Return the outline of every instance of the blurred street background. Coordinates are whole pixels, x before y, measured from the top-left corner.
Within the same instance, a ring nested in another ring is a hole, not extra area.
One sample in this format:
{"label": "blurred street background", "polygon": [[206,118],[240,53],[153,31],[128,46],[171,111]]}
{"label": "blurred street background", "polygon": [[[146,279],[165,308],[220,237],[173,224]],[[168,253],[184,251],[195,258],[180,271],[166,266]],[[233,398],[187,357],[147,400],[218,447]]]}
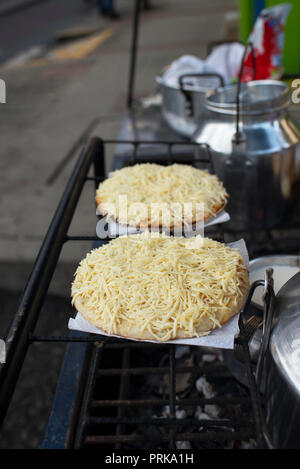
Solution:
{"label": "blurred street background", "polygon": [[[126,107],[129,67],[129,55],[132,31],[133,0],[117,0],[114,5],[121,17],[115,20],[99,15],[94,2],[85,2],[81,0],[0,0],[0,78],[6,81],[8,103],[0,105],[0,289],[1,305],[0,330],[3,337],[14,312],[32,266],[83,142],[90,135],[97,135],[105,139],[118,138]],[[238,38],[237,0],[149,0],[150,8],[142,11],[135,88],[135,97],[152,96],[156,89],[155,76],[169,63],[184,54],[190,54],[205,58],[207,44],[214,40]],[[28,356],[10,412],[0,435],[0,447],[37,447],[46,422],[64,349],[62,344],[46,350],[43,345],[34,345]],[[60,266],[50,288],[50,295],[43,311],[40,327],[43,334],[51,335],[66,328],[70,313],[70,281],[77,264],[90,248],[89,244],[63,250]],[[96,223],[93,186],[80,199],[79,214],[71,229],[73,234],[89,233],[94,236]],[[32,385],[38,379],[40,383],[38,395],[32,391]],[[107,156],[107,169],[111,164],[111,155]],[[38,355],[41,360],[33,360]]]}

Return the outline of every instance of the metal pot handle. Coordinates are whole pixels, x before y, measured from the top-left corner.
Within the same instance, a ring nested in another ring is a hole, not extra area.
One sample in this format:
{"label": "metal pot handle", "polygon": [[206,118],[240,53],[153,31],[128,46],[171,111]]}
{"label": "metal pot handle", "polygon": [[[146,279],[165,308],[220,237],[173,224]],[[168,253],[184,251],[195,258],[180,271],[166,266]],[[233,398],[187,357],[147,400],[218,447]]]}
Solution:
{"label": "metal pot handle", "polygon": [[252,48],[251,49],[253,68],[253,80],[256,80],[256,62],[254,46],[250,41],[245,45],[245,49],[242,57],[240,70],[239,75],[237,88],[236,103],[236,132],[233,138],[233,143],[235,144],[244,143],[244,136],[240,130],[240,99],[241,85],[242,77],[244,69],[244,64],[245,58],[248,52],[248,48]]}
{"label": "metal pot handle", "polygon": [[[266,380],[263,384],[263,373],[265,370],[267,349],[269,345],[273,325],[275,308],[275,295],[273,287],[274,286],[273,275],[273,269],[270,268],[266,270],[265,282],[264,297],[263,328],[262,340],[257,363],[255,373],[256,384],[258,391],[262,392],[263,397],[265,394],[265,388]],[[272,449],[272,444],[266,423],[262,402],[259,399],[261,422],[261,429],[263,434],[263,438],[268,447]],[[264,387],[261,385],[264,384]]]}
{"label": "metal pot handle", "polygon": [[[251,285],[244,308],[240,315],[239,322],[240,335],[236,339],[236,343],[242,346],[244,353],[247,358],[245,361],[250,390],[252,400],[254,407],[256,426],[258,438],[260,443],[266,444],[271,448],[270,440],[266,426],[261,398],[263,372],[265,364],[265,358],[271,334],[274,316],[275,306],[275,295],[273,287],[273,269],[266,269],[265,281],[259,280]],[[264,285],[264,301],[263,324],[263,331],[262,340],[255,372],[253,373],[251,365],[250,353],[248,343],[245,324],[243,316],[243,311],[246,311],[251,301],[254,292],[257,287]]]}
{"label": "metal pot handle", "polygon": [[184,81],[187,77],[191,78],[195,78],[212,77],[219,79],[221,88],[222,86],[223,88],[225,84],[222,75],[221,75],[217,73],[188,73],[180,76],[178,80],[179,82],[179,88],[181,92],[184,96],[186,101],[186,107],[187,113],[189,117],[192,117],[194,113],[193,105],[193,101],[190,94],[187,90],[184,89]]}
{"label": "metal pot handle", "polygon": [[264,300],[263,323],[263,330],[262,341],[261,345],[258,359],[255,373],[258,389],[261,389],[262,377],[264,366],[265,358],[270,339],[272,329],[274,314],[275,306],[274,308],[275,297],[274,288],[273,290],[274,283],[272,273],[273,275],[273,269],[269,268],[266,271],[264,286]]}

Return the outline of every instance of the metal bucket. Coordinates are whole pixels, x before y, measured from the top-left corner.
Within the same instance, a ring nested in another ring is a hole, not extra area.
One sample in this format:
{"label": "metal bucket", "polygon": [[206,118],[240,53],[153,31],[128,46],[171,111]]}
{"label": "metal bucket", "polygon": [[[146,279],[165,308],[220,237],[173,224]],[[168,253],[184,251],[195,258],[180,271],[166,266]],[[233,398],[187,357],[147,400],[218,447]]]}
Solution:
{"label": "metal bucket", "polygon": [[280,290],[277,296],[273,323],[274,327],[268,342],[268,347],[264,363],[264,370],[266,375],[265,396],[266,407],[265,411],[266,429],[266,438],[271,447],[285,449],[300,448],[299,430],[300,426],[300,360],[300,272],[289,280]]}

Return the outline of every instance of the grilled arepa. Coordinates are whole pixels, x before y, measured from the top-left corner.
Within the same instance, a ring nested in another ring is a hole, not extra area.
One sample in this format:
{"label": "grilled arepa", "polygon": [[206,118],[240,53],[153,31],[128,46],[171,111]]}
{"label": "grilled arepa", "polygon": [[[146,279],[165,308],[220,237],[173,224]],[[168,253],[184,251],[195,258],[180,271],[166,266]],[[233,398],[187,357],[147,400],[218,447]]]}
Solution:
{"label": "grilled arepa", "polygon": [[216,216],[225,207],[228,195],[220,180],[214,175],[188,165],[180,164],[175,164],[167,166],[149,163],[125,167],[114,172],[112,176],[99,184],[95,197],[100,214],[105,215],[122,224],[140,228],[161,227],[167,226],[171,228],[181,227],[184,225],[204,221]]}
{"label": "grilled arepa", "polygon": [[119,237],[92,251],[79,263],[72,286],[72,301],[75,307],[87,321],[107,333],[135,339],[165,341],[172,339],[205,336],[212,330],[221,326],[240,310],[249,287],[249,275],[242,256],[238,251],[216,241],[198,236],[187,239],[183,237],[172,237],[160,233],[146,233]]}

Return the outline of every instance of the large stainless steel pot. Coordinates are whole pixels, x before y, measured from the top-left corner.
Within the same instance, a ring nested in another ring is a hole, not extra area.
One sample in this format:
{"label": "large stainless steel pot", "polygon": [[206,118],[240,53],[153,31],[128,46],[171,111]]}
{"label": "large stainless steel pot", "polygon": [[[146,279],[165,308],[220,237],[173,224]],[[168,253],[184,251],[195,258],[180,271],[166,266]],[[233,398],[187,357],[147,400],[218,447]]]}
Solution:
{"label": "large stainless steel pot", "polygon": [[[256,401],[259,410],[256,416],[260,422],[260,428],[266,444],[271,448],[300,448],[300,272],[287,281],[275,297],[273,286],[272,269],[266,269],[265,280],[259,280],[253,283],[239,320],[241,336],[236,338],[235,347],[235,357],[245,363],[245,356],[241,344],[240,337],[248,342],[249,356],[256,367],[253,379],[261,393],[261,397],[257,394]],[[255,289],[264,284],[264,310],[262,314],[251,306],[253,316],[249,315],[249,306]],[[249,385],[249,366],[236,367],[238,362],[230,355],[226,361],[231,368],[233,364],[237,378]]]}
{"label": "large stainless steel pot", "polygon": [[[277,294],[282,286],[293,276],[300,271],[300,260],[299,255],[275,254],[252,259],[249,264],[250,283],[252,284],[258,280],[264,280],[266,270],[270,268],[273,270],[274,293]],[[264,286],[259,286],[255,288],[248,308],[243,310],[243,317],[247,330],[247,338],[252,359],[256,362],[258,352],[261,342],[261,330],[258,330],[262,323],[262,313],[264,306]],[[249,385],[246,368],[241,356],[237,353],[230,350],[224,350],[223,353],[225,362],[232,372],[235,377],[242,383],[247,386]]]}
{"label": "large stainless steel pot", "polygon": [[223,182],[230,196],[228,207],[231,219],[227,226],[236,230],[246,229],[269,228],[274,227],[280,223],[288,206],[295,194],[296,183],[300,180],[300,131],[288,114],[289,96],[289,89],[283,82],[271,80],[265,80],[242,83],[238,94],[238,85],[229,85],[207,94],[205,104],[207,112],[205,121],[202,122],[192,138],[196,142],[209,144],[211,148],[214,167],[216,173]]}
{"label": "large stainless steel pot", "polygon": [[280,290],[276,298],[276,304],[274,316],[274,325],[271,335],[264,365],[265,383],[265,401],[266,413],[265,417],[266,429],[266,437],[270,446],[277,448],[300,448],[300,272],[287,282]]}
{"label": "large stainless steel pot", "polygon": [[[162,98],[162,113],[165,120],[174,131],[183,136],[190,138],[196,130],[204,117],[205,107],[205,97],[207,92],[215,89],[219,86],[224,86],[224,82],[221,75],[212,73],[204,73],[200,74],[184,74],[179,77],[179,82],[177,86],[171,86],[166,83],[161,75],[155,78],[159,85]],[[197,79],[198,83],[196,86],[189,83],[191,79]]]}

